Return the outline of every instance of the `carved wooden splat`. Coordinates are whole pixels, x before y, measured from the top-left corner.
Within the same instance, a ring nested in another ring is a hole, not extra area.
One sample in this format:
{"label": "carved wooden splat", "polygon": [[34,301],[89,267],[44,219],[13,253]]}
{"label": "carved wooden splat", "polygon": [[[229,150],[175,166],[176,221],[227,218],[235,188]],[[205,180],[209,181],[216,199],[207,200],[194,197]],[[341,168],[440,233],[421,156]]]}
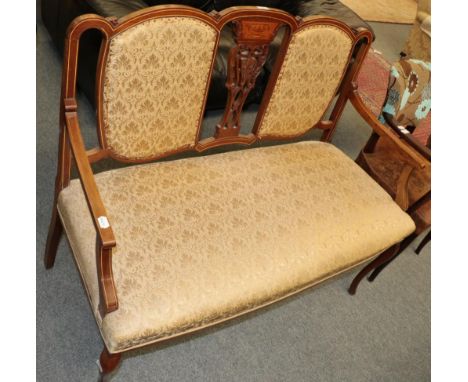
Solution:
{"label": "carved wooden splat", "polygon": [[228,70],[226,85],[228,89],[228,98],[223,117],[217,125],[216,129],[215,138],[238,136],[240,131],[240,117],[246,98],[254,86],[257,78],[267,58],[270,45],[278,30],[282,23],[275,20],[269,21],[250,19],[241,19],[233,22],[236,46],[232,48],[229,55]]}

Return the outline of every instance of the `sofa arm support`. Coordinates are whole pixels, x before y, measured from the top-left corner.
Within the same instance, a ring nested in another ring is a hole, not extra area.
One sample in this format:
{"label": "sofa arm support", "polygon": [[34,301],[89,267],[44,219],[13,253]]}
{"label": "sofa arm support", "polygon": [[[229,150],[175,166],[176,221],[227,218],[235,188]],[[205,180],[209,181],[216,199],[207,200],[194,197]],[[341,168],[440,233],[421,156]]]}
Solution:
{"label": "sofa arm support", "polygon": [[65,120],[73,156],[75,160],[81,183],[94,224],[97,233],[96,248],[96,258],[98,275],[100,298],[100,311],[102,316],[118,309],[118,303],[112,271],[112,248],[116,246],[116,241],[107,216],[106,210],[101,199],[87,155],[80,131],[76,109],[76,102],[68,100],[64,103],[75,106],[68,109],[65,113]]}

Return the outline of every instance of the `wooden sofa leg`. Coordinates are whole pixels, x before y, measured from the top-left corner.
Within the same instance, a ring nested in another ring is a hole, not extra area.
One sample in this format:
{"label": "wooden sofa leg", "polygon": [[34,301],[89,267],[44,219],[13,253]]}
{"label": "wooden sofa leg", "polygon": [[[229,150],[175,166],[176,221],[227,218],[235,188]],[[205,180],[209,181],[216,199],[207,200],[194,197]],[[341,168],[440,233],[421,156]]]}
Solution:
{"label": "wooden sofa leg", "polygon": [[415,253],[419,255],[421,251],[424,247],[431,239],[431,231],[429,231],[418,246],[415,251]]}
{"label": "wooden sofa leg", "polygon": [[409,245],[416,237],[418,235],[414,234],[412,234],[409,236],[401,242],[399,249],[399,251],[388,261],[375,268],[375,269],[367,280],[370,282],[374,281],[378,274],[397,258]]}
{"label": "wooden sofa leg", "polygon": [[47,239],[45,252],[44,257],[44,264],[46,269],[49,269],[53,267],[55,260],[59,242],[63,229],[62,223],[58,214],[56,206],[54,206],[53,210]]}
{"label": "wooden sofa leg", "polygon": [[378,275],[401,254],[402,251],[399,251],[397,254],[388,261],[375,268],[373,272],[371,274],[368,279],[369,282],[373,282]]}
{"label": "wooden sofa leg", "polygon": [[362,279],[370,272],[377,267],[389,261],[395,254],[399,248],[398,244],[389,248],[378,256],[378,257],[371,262],[358,273],[353,280],[348,290],[349,294],[354,295],[356,292],[358,286]]}
{"label": "wooden sofa leg", "polygon": [[105,382],[106,376],[116,369],[119,364],[121,360],[121,353],[116,353],[112,354],[106,349],[105,345],[100,357],[99,361],[100,365],[100,375],[99,382]]}

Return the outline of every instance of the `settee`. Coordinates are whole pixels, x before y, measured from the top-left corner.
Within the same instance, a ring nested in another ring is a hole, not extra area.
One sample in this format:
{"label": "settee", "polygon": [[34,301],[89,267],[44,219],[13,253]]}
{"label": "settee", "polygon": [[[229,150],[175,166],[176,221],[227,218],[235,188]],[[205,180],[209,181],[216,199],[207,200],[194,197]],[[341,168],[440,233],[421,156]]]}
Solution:
{"label": "settee", "polygon": [[[61,234],[65,232],[105,345],[100,357],[102,379],[116,368],[123,353],[198,331],[279,301],[369,261],[350,286],[350,294],[356,293],[357,283],[370,271],[391,259],[402,240],[415,230],[414,222],[370,176],[330,142],[339,119],[348,100],[379,135],[383,135],[417,165],[424,166],[427,162],[394,132],[386,127],[365,107],[356,90],[356,79],[373,37],[369,29],[354,30],[337,19],[325,17],[296,18],[283,11],[258,7],[235,7],[209,14],[186,6],[158,6],[140,10],[115,21],[93,14],[80,16],[69,26],[65,44],[60,115],[59,153],[53,209],[44,257],[46,269],[53,267]],[[81,134],[75,88],[81,37],[94,28],[104,37],[97,73],[97,148],[85,147]],[[226,87],[229,97],[213,136],[203,139],[201,124],[223,27],[231,22],[236,43],[229,51]],[[271,43],[280,28],[285,31],[251,132],[241,130],[241,112],[267,59]],[[286,143],[208,155],[195,156],[226,145],[252,146],[273,140]],[[104,159],[132,165],[94,173],[92,165]],[[322,131],[322,142],[288,142],[299,138],[314,128]],[[177,154],[190,152],[195,155],[177,160],[157,161]],[[70,178],[74,166],[79,179]]]}
{"label": "settee", "polygon": [[[369,26],[352,11],[337,0],[291,0],[285,1],[269,0],[175,0],[171,2],[158,0],[41,0],[41,10],[43,22],[59,52],[63,54],[65,36],[67,27],[74,18],[87,13],[99,14],[104,17],[111,17],[120,18],[132,12],[143,9],[151,5],[158,5],[166,3],[177,3],[199,8],[207,12],[214,10],[219,11],[229,6],[236,5],[256,5],[275,6],[291,13],[304,17],[310,15],[322,15],[334,17],[344,22],[355,29],[363,27],[372,30]],[[78,85],[92,103],[95,103],[95,80],[96,68],[102,36],[96,31],[89,31],[82,37],[78,73]],[[234,44],[232,29],[227,26],[222,33],[207,104],[207,109],[216,109],[225,107],[227,94],[225,83],[227,71],[227,57],[230,49]],[[279,45],[280,35],[271,48],[269,59],[257,78],[256,85],[250,94],[247,103],[253,102],[259,103],[269,75],[276,51],[275,46]]]}

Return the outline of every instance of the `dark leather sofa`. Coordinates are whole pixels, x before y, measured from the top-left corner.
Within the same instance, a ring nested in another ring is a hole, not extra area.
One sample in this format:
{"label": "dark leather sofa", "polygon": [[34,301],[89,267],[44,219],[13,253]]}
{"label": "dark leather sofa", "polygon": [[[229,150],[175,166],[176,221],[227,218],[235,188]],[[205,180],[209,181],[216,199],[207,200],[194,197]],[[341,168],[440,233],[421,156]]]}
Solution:
{"label": "dark leather sofa", "polygon": [[[279,8],[303,17],[309,15],[326,15],[338,18],[354,28],[365,27],[372,29],[352,11],[337,0],[291,0],[287,1],[273,0],[178,0],[170,1],[150,0],[41,0],[41,12],[43,21],[54,43],[62,55],[66,30],[71,21],[77,16],[88,13],[96,13],[104,17],[109,17],[113,16],[119,18],[139,9],[154,5],[175,3],[193,6],[204,10],[208,12],[214,9],[219,10],[235,5],[261,5]],[[81,38],[78,73],[78,83],[80,88],[94,105],[95,95],[95,73],[101,38],[100,31],[89,31]],[[232,32],[228,27],[223,31],[220,43],[207,104],[207,109],[223,108],[226,101],[227,92],[225,86],[228,53],[234,42]],[[258,79],[255,87],[250,94],[247,103],[254,103],[260,101],[280,39],[279,35],[273,43],[269,59]]]}

